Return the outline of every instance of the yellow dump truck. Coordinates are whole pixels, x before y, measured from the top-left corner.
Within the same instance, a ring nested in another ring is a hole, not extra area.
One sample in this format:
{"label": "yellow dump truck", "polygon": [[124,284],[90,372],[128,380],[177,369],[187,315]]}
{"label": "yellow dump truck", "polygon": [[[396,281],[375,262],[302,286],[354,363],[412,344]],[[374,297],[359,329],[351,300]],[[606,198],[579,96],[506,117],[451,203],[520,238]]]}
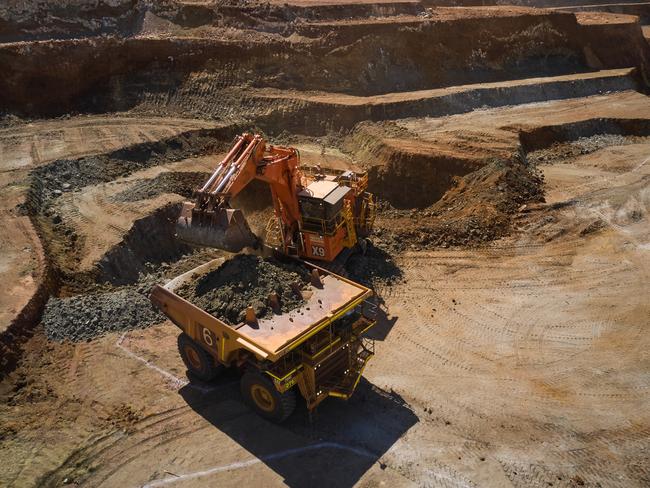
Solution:
{"label": "yellow dump truck", "polygon": [[297,391],[303,396],[310,411],[328,397],[349,398],[355,389],[367,363],[374,353],[374,342],[362,335],[375,324],[374,307],[368,300],[372,294],[370,289],[312,264],[301,262],[308,269],[310,280],[305,286],[296,286],[295,293],[302,295],[303,305],[298,309],[273,315],[269,318],[256,318],[252,308],[247,310],[245,322],[231,326],[179,296],[175,291],[184,283],[217,269],[225,260],[215,259],[176,278],[163,286],[155,285],[150,297],[153,304],[183,331],[178,340],[180,354],[189,371],[198,378],[208,381],[215,377],[226,367],[237,367],[242,370],[241,391],[246,402],[263,417],[278,422],[285,420],[294,411]]}

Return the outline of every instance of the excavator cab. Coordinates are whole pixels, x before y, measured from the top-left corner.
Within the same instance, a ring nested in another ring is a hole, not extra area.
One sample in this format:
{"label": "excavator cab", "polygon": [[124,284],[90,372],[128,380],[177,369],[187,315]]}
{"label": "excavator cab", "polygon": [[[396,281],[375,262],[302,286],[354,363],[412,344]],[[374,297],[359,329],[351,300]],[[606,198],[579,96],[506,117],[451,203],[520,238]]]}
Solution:
{"label": "excavator cab", "polygon": [[302,218],[302,227],[304,230],[317,231],[321,231],[321,233],[331,234],[340,223],[341,218],[341,214],[346,196],[352,191],[349,187],[340,185],[336,182],[323,179],[314,182],[309,185],[298,194]]}

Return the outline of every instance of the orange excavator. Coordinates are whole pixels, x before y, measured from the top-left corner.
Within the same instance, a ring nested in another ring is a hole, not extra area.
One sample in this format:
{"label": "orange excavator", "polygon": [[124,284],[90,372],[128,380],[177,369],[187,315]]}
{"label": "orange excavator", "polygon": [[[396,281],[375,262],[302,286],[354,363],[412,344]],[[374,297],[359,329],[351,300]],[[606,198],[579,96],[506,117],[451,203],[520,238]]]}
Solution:
{"label": "orange excavator", "polygon": [[[257,247],[262,244],[288,255],[328,262],[344,259],[371,231],[375,215],[375,206],[372,194],[367,192],[368,176],[364,173],[301,166],[297,149],[270,145],[259,135],[245,133],[236,137],[232,147],[203,186],[195,191],[194,202],[185,202],[177,223],[177,234],[180,239],[193,245],[218,248],[237,253],[245,247]],[[270,185],[275,217],[267,224],[265,242],[260,241],[251,230],[241,210],[231,208],[230,201],[255,179]]]}

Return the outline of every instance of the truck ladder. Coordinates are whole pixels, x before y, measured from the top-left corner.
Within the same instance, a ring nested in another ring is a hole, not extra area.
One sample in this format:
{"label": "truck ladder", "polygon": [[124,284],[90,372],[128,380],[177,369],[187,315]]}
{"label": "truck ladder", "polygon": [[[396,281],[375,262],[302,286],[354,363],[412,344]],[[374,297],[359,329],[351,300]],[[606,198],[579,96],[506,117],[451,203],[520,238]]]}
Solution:
{"label": "truck ladder", "polygon": [[348,345],[347,357],[348,363],[348,367],[338,381],[330,381],[323,384],[323,389],[329,389],[329,396],[333,396],[347,399],[352,395],[367,363],[374,354],[374,340],[364,338],[357,344],[359,349],[355,352]]}
{"label": "truck ladder", "polygon": [[344,246],[348,248],[351,248],[355,246],[357,242],[357,238],[355,225],[351,206],[350,202],[346,200],[342,212],[342,216],[345,223],[346,229],[346,236],[343,242]]}

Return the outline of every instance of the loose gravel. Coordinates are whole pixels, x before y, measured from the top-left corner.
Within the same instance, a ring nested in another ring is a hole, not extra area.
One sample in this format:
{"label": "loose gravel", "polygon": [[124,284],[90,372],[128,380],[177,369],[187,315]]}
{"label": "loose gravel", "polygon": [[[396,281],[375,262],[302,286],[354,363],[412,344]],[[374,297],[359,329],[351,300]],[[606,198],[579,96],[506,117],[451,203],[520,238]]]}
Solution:
{"label": "loose gravel", "polygon": [[238,324],[244,320],[246,308],[252,305],[258,318],[270,317],[273,312],[267,301],[270,293],[276,292],[279,297],[281,312],[289,312],[305,302],[292,288],[292,283],[306,284],[310,279],[307,269],[297,264],[280,262],[272,259],[267,260],[251,255],[238,255],[222,264],[218,269],[196,278],[197,280],[179,287],[177,294],[216,317],[232,325]]}
{"label": "loose gravel", "polygon": [[642,143],[647,142],[650,138],[641,136],[628,136],[613,134],[599,134],[592,136],[579,138],[573,141],[567,142],[557,142],[547,148],[530,152],[526,157],[528,162],[533,165],[542,164],[549,164],[561,162],[570,162],[583,155],[592,153],[607,147]]}
{"label": "loose gravel", "polygon": [[154,309],[146,296],[140,293],[133,286],[111,292],[78,296],[67,298],[51,298],[46,306],[42,321],[46,334],[50,339],[60,341],[68,340],[76,342],[88,340],[107,333],[144,327],[165,321],[165,317]]}

